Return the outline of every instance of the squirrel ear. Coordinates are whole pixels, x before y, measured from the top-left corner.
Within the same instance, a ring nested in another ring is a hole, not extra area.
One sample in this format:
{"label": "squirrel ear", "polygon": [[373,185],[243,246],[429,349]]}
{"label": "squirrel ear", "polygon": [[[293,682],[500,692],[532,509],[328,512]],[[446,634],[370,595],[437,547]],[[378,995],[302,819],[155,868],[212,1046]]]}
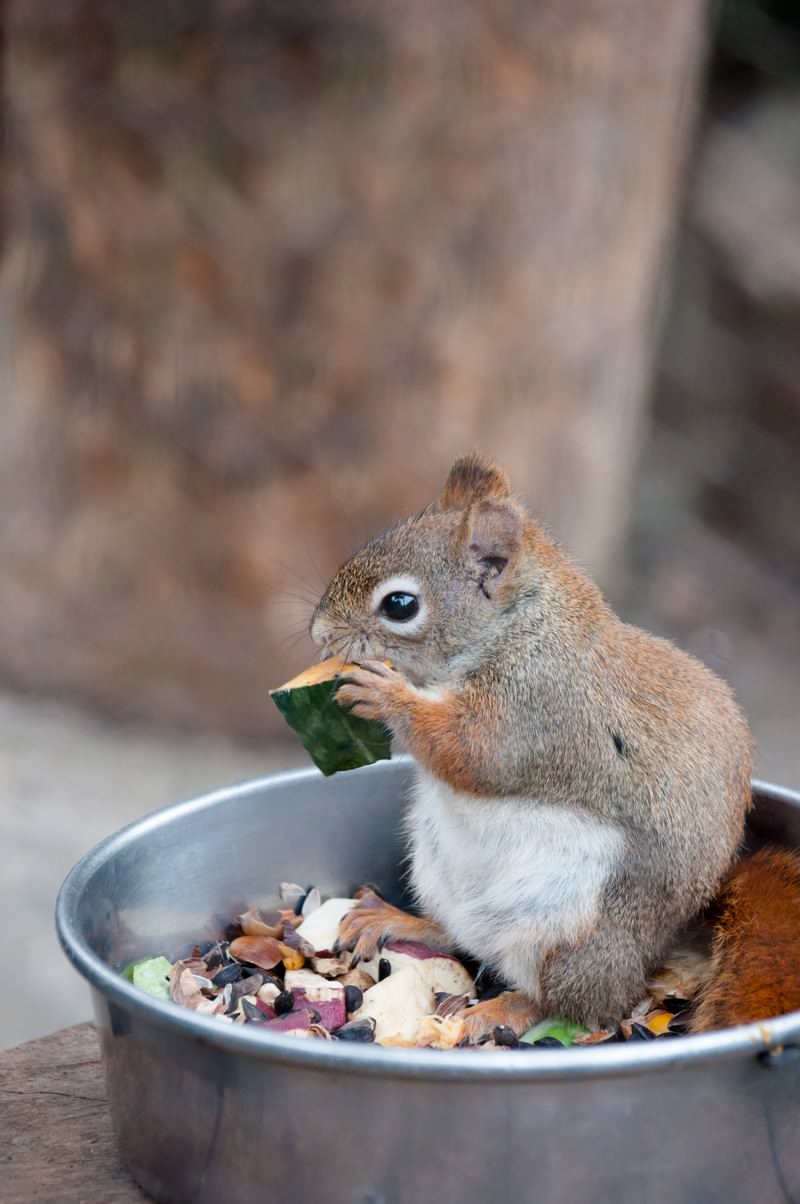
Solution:
{"label": "squirrel ear", "polygon": [[463,509],[482,498],[507,498],[510,494],[509,482],[504,472],[474,453],[457,459],[450,469],[439,504],[442,511]]}
{"label": "squirrel ear", "polygon": [[524,528],[524,516],[520,507],[511,499],[484,498],[470,507],[460,525],[460,534],[463,549],[470,560],[477,563],[481,571],[481,588],[486,597],[492,597],[509,579],[522,551]]}

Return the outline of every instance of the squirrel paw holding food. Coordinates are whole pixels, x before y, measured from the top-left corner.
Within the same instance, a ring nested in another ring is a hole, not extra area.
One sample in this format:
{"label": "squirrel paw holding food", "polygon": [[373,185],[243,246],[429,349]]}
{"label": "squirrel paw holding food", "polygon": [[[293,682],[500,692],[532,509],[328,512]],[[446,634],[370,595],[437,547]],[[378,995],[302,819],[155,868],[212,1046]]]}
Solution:
{"label": "squirrel paw holding food", "polygon": [[[751,798],[752,741],[746,720],[727,685],[692,656],[618,619],[595,586],[512,495],[504,472],[473,455],[455,461],[439,502],[369,542],[336,573],[315,610],[310,633],[326,652],[360,662],[341,686],[338,697],[359,714],[382,720],[416,760],[416,785],[408,819],[411,882],[427,934],[488,964],[513,990],[471,1017],[474,1032],[494,1021],[522,1032],[535,1016],[559,1014],[595,1026],[624,1014],[645,992],[647,973],[660,962],[681,926],[708,906],[734,862]],[[363,905],[348,917],[345,941],[366,954],[401,923],[389,909],[379,918]]]}
{"label": "squirrel paw holding food", "polygon": [[369,660],[360,664],[344,676],[343,683],[337,690],[337,700],[346,705],[358,716],[383,722],[397,734],[404,729],[405,721],[418,701],[419,691],[409,684],[396,669],[381,661]]}

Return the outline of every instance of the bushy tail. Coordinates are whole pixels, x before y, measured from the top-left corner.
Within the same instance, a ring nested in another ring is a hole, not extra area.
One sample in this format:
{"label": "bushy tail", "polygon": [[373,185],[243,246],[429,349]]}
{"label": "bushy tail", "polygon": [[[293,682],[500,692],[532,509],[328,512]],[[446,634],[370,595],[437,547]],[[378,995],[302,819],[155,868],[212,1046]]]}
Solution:
{"label": "bushy tail", "polygon": [[718,897],[718,913],[713,929],[711,971],[695,1012],[691,1031],[702,1032],[773,1017],[800,1008],[800,854],[776,849],[765,849],[742,859],[728,875]]}

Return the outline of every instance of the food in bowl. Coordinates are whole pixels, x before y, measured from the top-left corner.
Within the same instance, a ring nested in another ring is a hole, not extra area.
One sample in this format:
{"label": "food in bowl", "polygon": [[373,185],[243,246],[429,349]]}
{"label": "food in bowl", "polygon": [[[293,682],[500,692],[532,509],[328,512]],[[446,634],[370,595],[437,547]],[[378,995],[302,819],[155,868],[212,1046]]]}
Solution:
{"label": "food in bowl", "polygon": [[648,981],[648,993],[617,1027],[592,1030],[558,1017],[543,1018],[519,1038],[502,1026],[477,1045],[466,1043],[462,1014],[469,1006],[498,992],[499,986],[452,955],[415,941],[388,941],[373,960],[358,962],[352,954],[337,948],[341,920],[374,887],[364,887],[351,898],[321,898],[319,890],[282,882],[280,889],[281,906],[272,916],[252,908],[236,916],[219,940],[194,945],[186,956],[171,962],[162,955],[141,959],[125,968],[124,976],[149,994],[227,1023],[263,1026],[264,1031],[310,1038],[370,1043],[403,1048],[533,1049],[673,1038],[686,1032],[692,1004],[707,971],[708,957],[692,945],[676,949],[666,964]]}

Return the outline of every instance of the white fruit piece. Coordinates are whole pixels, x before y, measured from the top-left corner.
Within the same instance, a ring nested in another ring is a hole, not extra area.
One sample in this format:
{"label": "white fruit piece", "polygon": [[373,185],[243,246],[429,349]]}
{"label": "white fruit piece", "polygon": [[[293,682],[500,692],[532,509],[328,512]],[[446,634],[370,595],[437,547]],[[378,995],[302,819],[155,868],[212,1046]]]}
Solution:
{"label": "white fruit piece", "polygon": [[413,942],[396,941],[387,943],[378,955],[368,962],[361,963],[359,967],[377,979],[379,972],[379,963],[382,958],[390,964],[392,975],[411,966],[415,968],[434,993],[444,992],[453,995],[468,995],[471,999],[475,994],[474,981],[461,963],[454,957],[434,951],[429,947]]}
{"label": "white fruit piece", "polygon": [[297,929],[298,935],[309,942],[316,951],[331,951],[337,939],[341,920],[356,904],[357,900],[346,898],[330,898],[312,911],[303,921]]}
{"label": "white fruit piece", "polygon": [[301,991],[309,1001],[322,1001],[337,998],[344,993],[344,987],[339,983],[328,979],[310,970],[304,969],[286,971],[284,979],[285,990]]}
{"label": "white fruit piece", "polygon": [[375,1040],[379,1043],[388,1038],[399,1038],[413,1043],[421,1019],[435,1010],[434,992],[412,963],[405,968],[398,970],[365,992],[362,1004],[350,1017],[351,1022],[371,1017],[375,1023]]}

